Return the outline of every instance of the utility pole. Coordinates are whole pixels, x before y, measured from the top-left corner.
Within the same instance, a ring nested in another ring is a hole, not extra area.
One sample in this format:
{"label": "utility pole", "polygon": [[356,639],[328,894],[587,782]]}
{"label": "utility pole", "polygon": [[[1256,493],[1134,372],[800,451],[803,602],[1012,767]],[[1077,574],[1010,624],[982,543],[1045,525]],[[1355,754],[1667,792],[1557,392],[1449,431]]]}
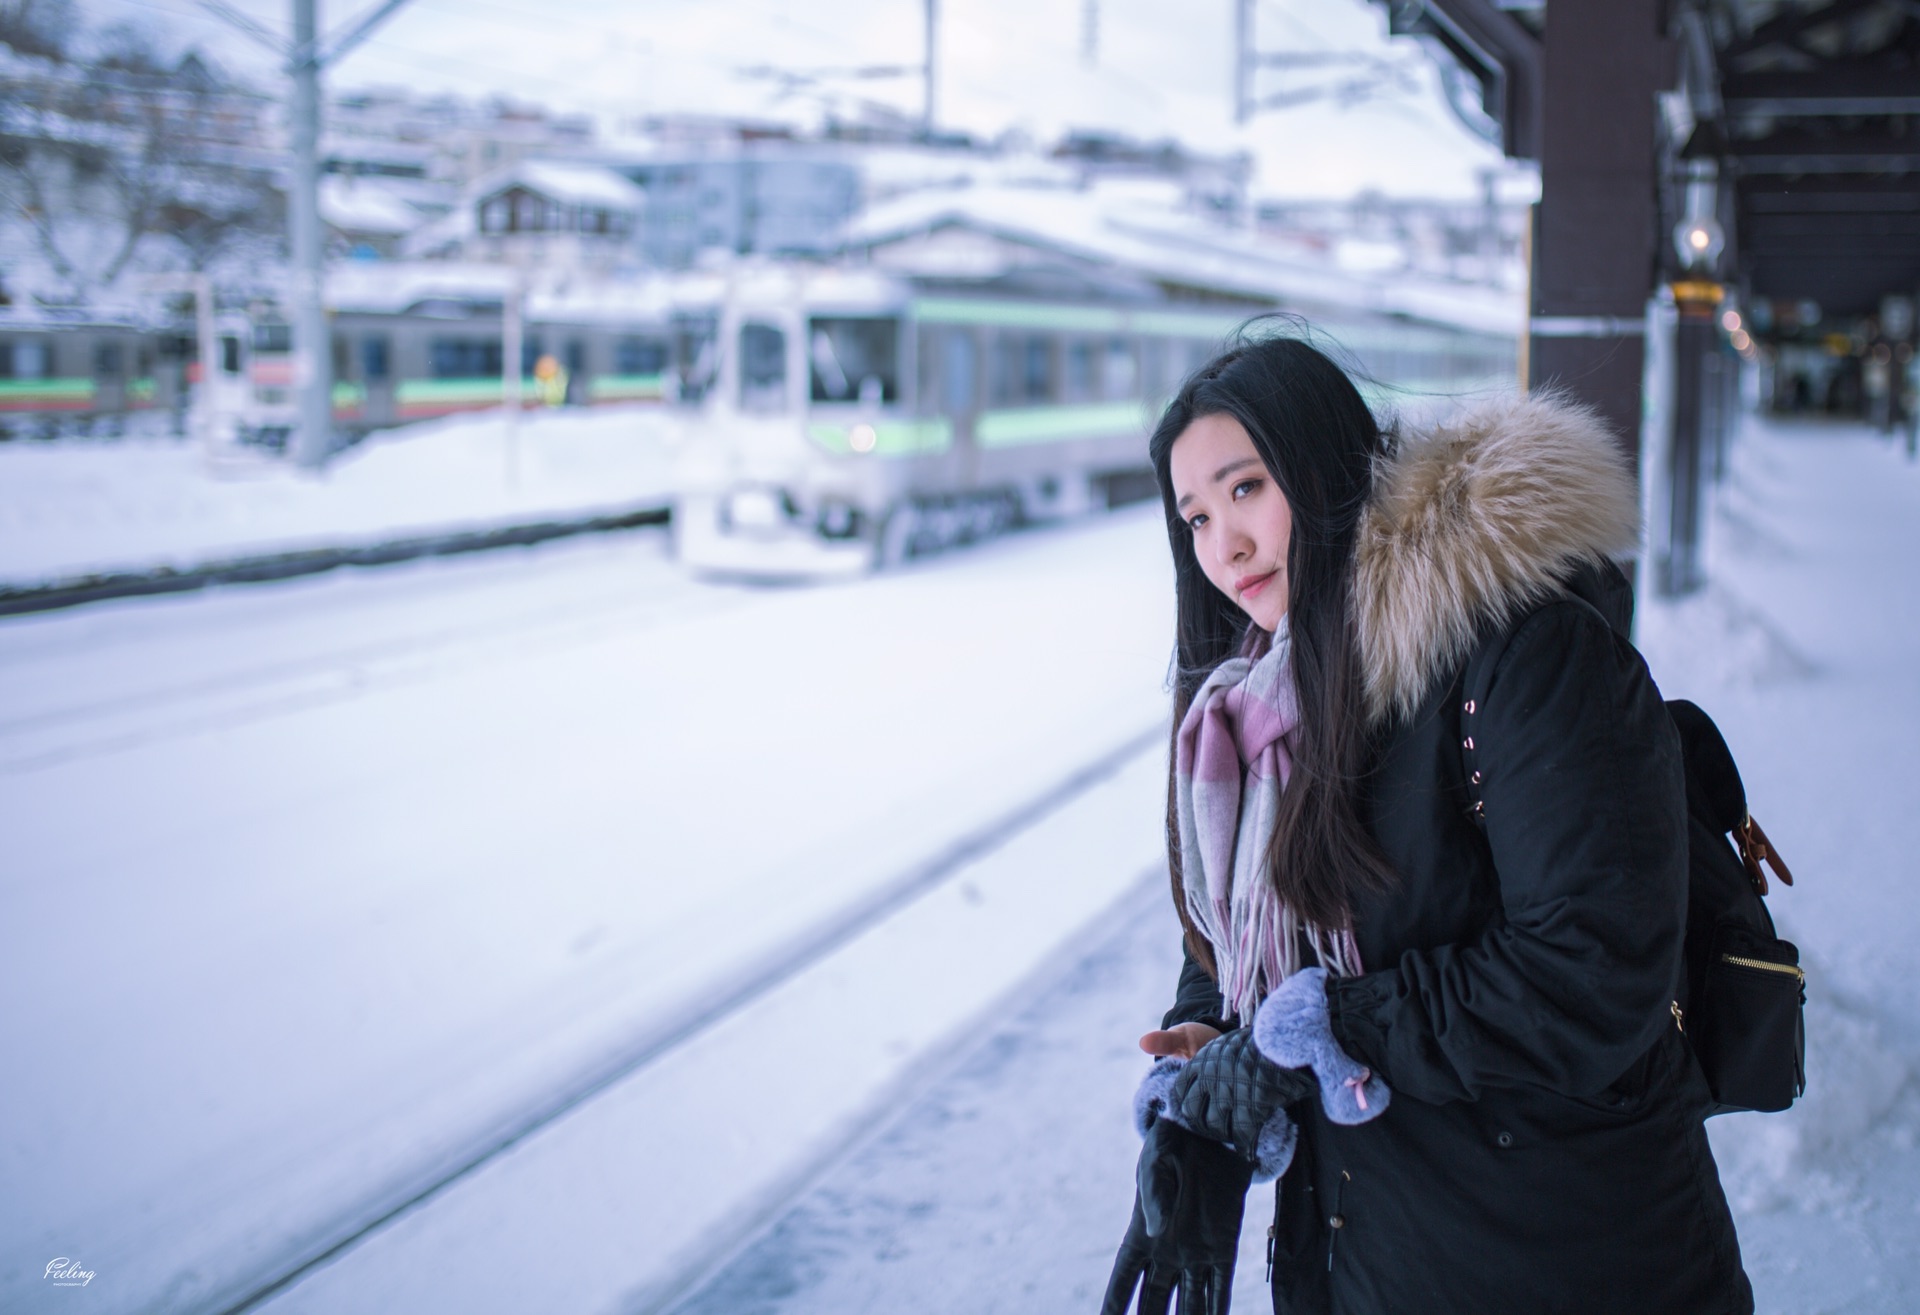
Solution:
{"label": "utility pole", "polygon": [[292,261],[293,384],[296,390],[296,424],[291,452],[297,465],[310,469],[323,466],[331,449],[331,352],[323,299],[322,241],[318,199],[320,101],[316,0],[293,0],[293,41],[289,66],[291,77],[292,196],[290,210]]}
{"label": "utility pole", "polygon": [[503,303],[502,375],[505,428],[504,440],[506,480],[509,488],[517,487],[519,426],[522,408],[525,282],[516,263]]}
{"label": "utility pole", "polygon": [[1250,109],[1250,73],[1253,56],[1252,43],[1253,0],[1235,0],[1235,29],[1233,82],[1234,90],[1235,124],[1243,124],[1248,120]]}
{"label": "utility pole", "polygon": [[936,56],[937,0],[925,0],[925,51],[924,86],[923,136],[930,138],[934,131],[936,116]]}
{"label": "utility pole", "polygon": [[308,468],[322,467],[330,453],[332,429],[331,345],[323,302],[322,225],[318,207],[319,149],[321,107],[320,74],[365,39],[407,0],[386,0],[345,32],[324,46],[318,32],[318,0],[292,0],[290,43],[223,0],[199,0],[200,6],[283,58],[292,84],[288,113],[292,162],[289,215],[292,264],[291,293],[297,423],[291,449],[297,465]]}
{"label": "utility pole", "polygon": [[195,432],[210,463],[215,456],[219,437],[216,411],[219,367],[213,288],[210,277],[200,272],[174,274],[158,274],[144,280],[144,285],[154,291],[185,291],[193,298],[195,309],[195,336],[199,379],[193,389],[190,404]]}
{"label": "utility pole", "polygon": [[1097,66],[1099,19],[1099,0],[1083,0],[1082,13],[1081,48],[1082,64],[1090,68]]}

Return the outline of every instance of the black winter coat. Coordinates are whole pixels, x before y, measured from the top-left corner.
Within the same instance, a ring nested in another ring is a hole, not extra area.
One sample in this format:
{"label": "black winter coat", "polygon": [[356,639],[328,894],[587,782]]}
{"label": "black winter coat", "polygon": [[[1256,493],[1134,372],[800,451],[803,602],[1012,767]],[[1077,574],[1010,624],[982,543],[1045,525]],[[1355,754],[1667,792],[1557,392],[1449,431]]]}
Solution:
{"label": "black winter coat", "polygon": [[[1581,414],[1534,401],[1482,412],[1455,428],[1406,443],[1375,484],[1356,565],[1361,645],[1379,744],[1365,799],[1370,828],[1399,878],[1395,889],[1355,909],[1355,932],[1366,973],[1333,981],[1328,994],[1336,1039],[1391,1086],[1394,1101],[1382,1117],[1356,1128],[1334,1125],[1306,1101],[1296,1161],[1279,1184],[1274,1309],[1299,1315],[1575,1315],[1746,1315],[1754,1303],[1703,1126],[1710,1097],[1672,1016],[1685,913],[1687,830],[1678,739],[1644,663],[1626,638],[1631,593],[1607,557],[1630,544],[1637,522],[1632,486],[1604,430]],[[1168,1023],[1217,1016],[1222,1003],[1191,955]],[[1470,653],[1496,635],[1507,643],[1481,707],[1466,708],[1462,681]],[[1471,736],[1484,804],[1484,830],[1467,809],[1462,744]]]}

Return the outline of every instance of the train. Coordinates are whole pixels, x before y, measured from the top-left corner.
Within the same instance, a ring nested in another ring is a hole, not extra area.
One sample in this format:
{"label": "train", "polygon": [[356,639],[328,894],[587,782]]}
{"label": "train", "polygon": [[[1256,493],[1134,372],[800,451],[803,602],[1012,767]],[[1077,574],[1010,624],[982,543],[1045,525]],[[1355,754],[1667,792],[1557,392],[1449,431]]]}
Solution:
{"label": "train", "polygon": [[[1120,505],[1155,493],[1144,438],[1180,382],[1246,323],[1291,303],[1244,290],[1171,288],[1135,279],[1063,289],[1057,268],[1037,277],[956,278],[948,272],[774,264],[740,271],[729,281],[718,317],[719,366],[680,468],[672,524],[677,553],[688,568],[713,574],[770,577],[856,574],[993,535],[1009,526]],[[1366,372],[1375,402],[1513,387],[1517,334],[1494,324],[1331,305],[1313,308],[1311,327]]]}
{"label": "train", "polygon": [[153,326],[131,315],[49,311],[34,306],[0,305],[0,438],[54,438],[66,433],[119,433],[133,415],[175,406],[184,395],[179,366],[188,347],[180,335],[157,332]]}
{"label": "train", "polygon": [[[1513,387],[1520,313],[1484,290],[1405,285],[1267,265],[1250,253],[1135,240],[1113,252],[1064,251],[1030,235],[987,261],[944,229],[923,240],[848,251],[835,260],[745,256],[722,267],[600,278],[548,270],[532,281],[507,266],[355,261],[331,271],[327,287],[335,421],[345,436],[505,403],[504,357],[518,312],[522,406],[650,405],[671,414],[681,447],[671,519],[674,550],[691,571],[746,577],[812,577],[863,573],[994,535],[1010,527],[1124,504],[1154,493],[1143,440],[1168,396],[1242,324],[1277,310],[1295,312],[1367,373],[1379,401]],[[0,424],[48,427],[65,416],[119,423],[139,409],[180,407],[200,365],[181,326],[114,323],[19,325],[0,314]],[[293,430],[296,368],[291,329],[279,305],[266,301],[219,315],[214,391],[223,438],[278,449]]]}

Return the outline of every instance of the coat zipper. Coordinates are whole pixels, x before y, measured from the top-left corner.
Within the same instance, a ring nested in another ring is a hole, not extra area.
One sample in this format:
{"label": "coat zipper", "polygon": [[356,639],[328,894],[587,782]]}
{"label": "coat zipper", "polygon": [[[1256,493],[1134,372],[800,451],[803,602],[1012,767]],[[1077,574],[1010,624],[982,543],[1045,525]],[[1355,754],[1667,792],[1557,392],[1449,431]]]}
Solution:
{"label": "coat zipper", "polygon": [[1345,1185],[1352,1180],[1349,1171],[1342,1170],[1337,1184],[1333,1210],[1329,1218],[1329,1240],[1327,1268],[1329,1273],[1333,1271],[1335,1247],[1339,1233],[1344,1228],[1346,1223],[1342,1211]]}
{"label": "coat zipper", "polygon": [[1806,975],[1800,967],[1766,960],[1723,953],[1720,957],[1722,962],[1744,968],[1767,971],[1792,976],[1803,983]]}

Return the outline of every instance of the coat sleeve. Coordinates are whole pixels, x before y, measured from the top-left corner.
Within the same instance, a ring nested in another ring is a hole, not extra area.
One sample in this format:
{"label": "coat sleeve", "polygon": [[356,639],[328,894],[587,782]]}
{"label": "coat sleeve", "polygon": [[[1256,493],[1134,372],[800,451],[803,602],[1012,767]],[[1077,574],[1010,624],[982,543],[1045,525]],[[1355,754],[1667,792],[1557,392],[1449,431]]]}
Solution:
{"label": "coat sleeve", "polygon": [[1223,1032],[1233,1030],[1234,1022],[1224,1016],[1224,999],[1216,983],[1188,948],[1183,945],[1183,962],[1178,981],[1174,1005],[1163,1017],[1162,1028],[1170,1028],[1185,1022],[1200,1022]]}
{"label": "coat sleeve", "polygon": [[1485,1089],[1534,1085],[1573,1095],[1593,1095],[1618,1078],[1672,1020],[1667,1007],[1678,977],[1687,891],[1687,828],[1679,737],[1639,654],[1587,606],[1563,601],[1542,607],[1517,628],[1466,731],[1476,737],[1487,842],[1498,881],[1501,915],[1473,940],[1406,952],[1394,967],[1332,982],[1328,998],[1336,1038],[1353,1056],[1374,1067],[1396,1091],[1432,1102],[1477,1098]]}

